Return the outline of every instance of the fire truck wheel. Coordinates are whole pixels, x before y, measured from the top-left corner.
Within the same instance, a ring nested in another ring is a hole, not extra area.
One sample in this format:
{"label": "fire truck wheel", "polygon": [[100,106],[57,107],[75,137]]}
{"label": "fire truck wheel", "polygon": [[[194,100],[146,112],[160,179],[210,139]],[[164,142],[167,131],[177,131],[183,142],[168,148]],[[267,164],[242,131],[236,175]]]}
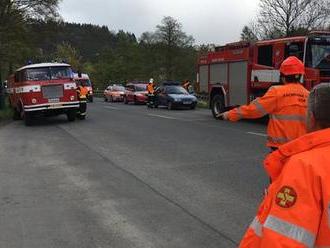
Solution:
{"label": "fire truck wheel", "polygon": [[33,123],[33,117],[31,113],[29,113],[25,112],[23,116],[23,119],[26,126],[31,126]]}
{"label": "fire truck wheel", "polygon": [[21,113],[16,109],[18,108],[13,108],[13,120],[20,120],[21,118]]}
{"label": "fire truck wheel", "polygon": [[75,110],[71,110],[67,112],[67,118],[69,122],[75,121],[76,115],[77,114]]}
{"label": "fire truck wheel", "polygon": [[212,113],[214,117],[214,118],[218,118],[216,117],[221,113],[225,111],[224,99],[222,95],[217,95],[213,97],[211,104]]}

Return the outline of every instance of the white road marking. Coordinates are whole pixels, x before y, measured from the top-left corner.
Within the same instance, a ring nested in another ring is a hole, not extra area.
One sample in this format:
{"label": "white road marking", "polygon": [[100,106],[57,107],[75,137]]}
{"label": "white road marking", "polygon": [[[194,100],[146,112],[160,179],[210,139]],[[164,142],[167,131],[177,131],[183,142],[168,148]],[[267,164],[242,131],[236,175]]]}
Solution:
{"label": "white road marking", "polygon": [[178,120],[178,119],[173,117],[161,115],[152,114],[148,114],[148,116],[162,118],[167,119]]}
{"label": "white road marking", "polygon": [[267,134],[261,133],[251,132],[247,132],[247,134],[249,134],[258,136],[267,137]]}
{"label": "white road marking", "polygon": [[104,108],[115,110],[119,110],[119,108],[117,107],[108,106],[104,106]]}

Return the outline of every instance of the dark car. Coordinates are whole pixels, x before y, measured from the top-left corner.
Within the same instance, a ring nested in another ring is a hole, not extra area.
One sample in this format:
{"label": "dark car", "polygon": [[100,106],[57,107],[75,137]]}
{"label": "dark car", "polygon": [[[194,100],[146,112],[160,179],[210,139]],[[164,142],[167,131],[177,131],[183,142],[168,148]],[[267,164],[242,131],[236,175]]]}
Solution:
{"label": "dark car", "polygon": [[197,98],[194,96],[188,93],[182,86],[178,85],[165,85],[160,87],[159,87],[156,92],[155,99],[155,107],[161,106],[165,106],[169,109],[184,107],[187,107],[194,110],[197,104]]}

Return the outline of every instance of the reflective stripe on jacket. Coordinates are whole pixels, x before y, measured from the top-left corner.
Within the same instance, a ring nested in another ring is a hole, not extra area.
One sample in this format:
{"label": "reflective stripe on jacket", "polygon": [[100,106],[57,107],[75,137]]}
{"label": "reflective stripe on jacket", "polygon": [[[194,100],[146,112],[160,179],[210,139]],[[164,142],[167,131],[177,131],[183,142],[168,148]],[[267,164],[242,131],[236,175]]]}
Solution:
{"label": "reflective stripe on jacket", "polygon": [[265,163],[266,170],[275,165],[278,176],[273,176],[274,182],[268,187],[268,192],[260,206],[257,215],[249,227],[240,244],[239,248],[277,248],[284,247],[297,248],[330,247],[330,140],[330,128],[305,135],[280,147],[280,149],[267,156]]}
{"label": "reflective stripe on jacket", "polygon": [[308,92],[300,83],[291,83],[280,86],[274,86],[269,89],[264,96],[256,99],[248,105],[244,105],[229,111],[228,117],[230,121],[236,121],[244,118],[247,119],[253,119],[262,117],[269,114],[269,121],[267,131],[268,138],[267,139],[267,146],[272,147],[277,147],[294,139],[306,133],[305,121],[306,115]]}

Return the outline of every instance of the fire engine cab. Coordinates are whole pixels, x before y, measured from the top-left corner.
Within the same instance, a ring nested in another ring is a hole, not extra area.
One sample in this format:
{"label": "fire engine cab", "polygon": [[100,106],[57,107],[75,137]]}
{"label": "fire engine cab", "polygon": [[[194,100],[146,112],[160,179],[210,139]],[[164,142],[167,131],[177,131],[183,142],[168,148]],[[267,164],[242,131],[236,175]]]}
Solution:
{"label": "fire engine cab", "polygon": [[232,43],[216,48],[215,51],[199,58],[197,77],[200,92],[204,92],[209,94],[209,105],[215,118],[220,113],[237,106],[247,104],[256,98],[261,96],[273,85],[280,84],[280,75],[279,68],[284,59],[290,56],[296,56],[304,62],[306,70],[306,74],[302,82],[306,88],[310,90],[315,85],[322,82],[330,82],[330,32],[313,32],[306,36],[292,37],[279,39],[260,41],[255,43],[243,42]]}
{"label": "fire engine cab", "polygon": [[57,63],[43,63],[37,64],[28,65],[18,69],[15,74],[10,76],[8,82],[8,89],[10,104],[13,110],[14,115],[14,119],[23,119],[26,125],[31,125],[34,119],[41,115],[49,116],[53,115],[66,114],[69,121],[74,121],[79,106],[79,102],[77,98],[76,84],[73,80],[73,74],[70,65]]}

